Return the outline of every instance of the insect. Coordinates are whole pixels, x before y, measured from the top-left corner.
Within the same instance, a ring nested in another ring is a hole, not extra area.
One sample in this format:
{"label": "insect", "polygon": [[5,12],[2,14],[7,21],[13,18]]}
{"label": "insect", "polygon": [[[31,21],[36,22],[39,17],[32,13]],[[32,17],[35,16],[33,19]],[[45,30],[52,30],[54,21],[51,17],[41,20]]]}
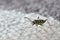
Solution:
{"label": "insect", "polygon": [[34,20],[33,21],[28,18],[29,17],[23,17],[26,18],[30,21],[31,21],[32,25],[35,25],[33,24],[38,25],[42,25],[48,20],[46,19],[47,20],[39,19],[39,15],[38,18]]}

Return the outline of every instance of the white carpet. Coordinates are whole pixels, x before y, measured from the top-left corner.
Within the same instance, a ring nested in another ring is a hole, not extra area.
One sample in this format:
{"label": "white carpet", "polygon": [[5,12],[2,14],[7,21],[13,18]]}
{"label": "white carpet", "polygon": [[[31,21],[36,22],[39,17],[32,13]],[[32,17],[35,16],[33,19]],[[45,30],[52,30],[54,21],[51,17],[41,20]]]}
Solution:
{"label": "white carpet", "polygon": [[[0,10],[0,40],[60,40],[60,22],[56,20],[53,19],[55,18],[49,17],[47,18],[38,14],[31,13],[29,14],[24,14],[23,12],[19,12],[11,11]],[[40,19],[44,19],[42,20],[47,19],[49,20],[46,20],[50,23],[48,24],[46,21],[42,26],[40,25],[41,26],[32,25],[30,21],[24,18],[25,17],[27,17],[33,21],[35,18],[36,20],[39,15]],[[50,24],[50,25],[49,26],[49,24]]]}

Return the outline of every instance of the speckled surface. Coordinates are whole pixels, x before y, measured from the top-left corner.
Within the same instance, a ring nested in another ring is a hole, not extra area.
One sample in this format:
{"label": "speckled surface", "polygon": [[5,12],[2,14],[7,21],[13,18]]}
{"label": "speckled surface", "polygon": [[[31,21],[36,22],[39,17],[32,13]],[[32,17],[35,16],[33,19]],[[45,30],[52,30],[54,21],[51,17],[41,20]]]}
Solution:
{"label": "speckled surface", "polygon": [[33,13],[31,12],[38,14],[43,15],[48,17],[48,15],[54,17],[52,18],[56,19],[60,21],[60,0],[0,0],[0,9],[12,11],[11,10],[21,11],[27,13]]}
{"label": "speckled surface", "polygon": [[[14,10],[13,11],[0,10],[0,40],[60,40],[60,22],[51,17],[48,17],[48,18],[45,17],[38,14],[35,14],[35,13],[26,14],[22,12],[15,12]],[[42,18],[42,19],[49,19],[47,20],[48,22],[45,22],[42,26],[41,25],[40,26],[32,25],[31,22],[23,17],[28,17],[29,19],[34,20],[34,19],[37,19],[37,16],[39,16],[40,17],[40,20]],[[49,22],[49,24],[48,23]],[[50,25],[49,25],[50,24]]]}

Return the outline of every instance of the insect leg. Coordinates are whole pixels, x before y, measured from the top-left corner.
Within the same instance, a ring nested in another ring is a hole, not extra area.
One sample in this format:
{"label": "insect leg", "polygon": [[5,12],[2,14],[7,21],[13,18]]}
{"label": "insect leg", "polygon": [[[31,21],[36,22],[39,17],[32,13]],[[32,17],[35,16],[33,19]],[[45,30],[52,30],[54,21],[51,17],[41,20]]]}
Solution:
{"label": "insect leg", "polygon": [[46,22],[50,25],[48,26],[52,26],[48,21]]}

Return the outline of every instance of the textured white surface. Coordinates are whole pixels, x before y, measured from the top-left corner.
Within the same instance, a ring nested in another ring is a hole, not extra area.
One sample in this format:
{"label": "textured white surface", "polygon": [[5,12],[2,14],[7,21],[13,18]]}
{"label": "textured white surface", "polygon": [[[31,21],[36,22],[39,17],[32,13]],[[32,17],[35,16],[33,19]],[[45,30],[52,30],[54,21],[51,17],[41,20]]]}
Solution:
{"label": "textured white surface", "polygon": [[[0,40],[60,40],[60,22],[57,21],[57,20],[54,20],[54,18],[50,17],[47,18],[49,22],[49,24],[47,22],[43,24],[42,26],[36,26],[31,24],[31,22],[23,17],[27,17],[30,18],[31,20],[37,19],[38,16],[40,17],[40,20],[42,18],[42,19],[46,19],[45,17],[41,16],[42,15],[34,14],[35,13],[25,14],[21,12],[15,12],[15,11],[5,11],[5,10],[0,10]],[[49,24],[51,24],[49,25]]]}

